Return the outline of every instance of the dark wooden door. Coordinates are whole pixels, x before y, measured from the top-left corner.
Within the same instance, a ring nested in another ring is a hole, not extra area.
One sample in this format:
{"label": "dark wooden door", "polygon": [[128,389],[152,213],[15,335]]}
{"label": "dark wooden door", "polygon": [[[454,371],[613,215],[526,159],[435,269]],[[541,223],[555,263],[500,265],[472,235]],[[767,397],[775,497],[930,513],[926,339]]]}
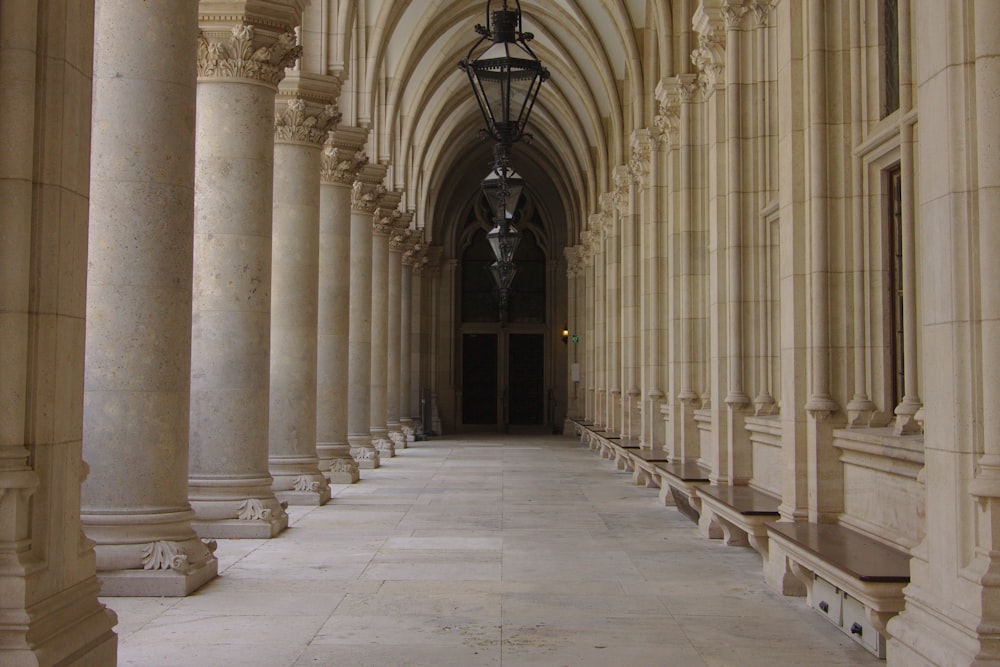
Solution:
{"label": "dark wooden door", "polygon": [[544,423],[544,334],[515,334],[511,333],[508,338],[508,387],[509,423],[513,425],[540,425]]}
{"label": "dark wooden door", "polygon": [[498,347],[496,334],[463,334],[462,397],[462,423],[473,425],[494,425],[498,423],[498,392],[497,355]]}

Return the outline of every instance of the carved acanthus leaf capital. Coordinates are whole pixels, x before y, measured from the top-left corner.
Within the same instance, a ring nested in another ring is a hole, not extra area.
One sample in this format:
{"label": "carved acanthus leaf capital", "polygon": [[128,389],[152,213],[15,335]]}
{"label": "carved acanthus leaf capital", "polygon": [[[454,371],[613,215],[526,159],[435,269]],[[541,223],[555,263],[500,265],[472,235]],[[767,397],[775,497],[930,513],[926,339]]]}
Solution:
{"label": "carved acanthus leaf capital", "polygon": [[386,191],[385,186],[381,184],[370,186],[360,180],[355,180],[352,190],[352,211],[369,214],[373,214],[378,207],[379,200]]}
{"label": "carved acanthus leaf capital", "polygon": [[336,104],[326,104],[320,113],[313,115],[308,114],[306,101],[299,97],[291,99],[282,111],[275,116],[275,142],[299,142],[320,145],[326,140],[329,130],[339,123],[342,117]]}
{"label": "carved acanthus leaf capital", "polygon": [[389,210],[381,208],[376,208],[373,218],[373,233],[380,236],[391,236],[395,230],[399,219],[402,213],[397,210]]}
{"label": "carved acanthus leaf capital", "polygon": [[321,181],[327,183],[335,183],[345,185],[353,185],[359,172],[369,161],[364,149],[352,151],[337,146],[333,141],[332,137],[328,136],[321,157]]}
{"label": "carved acanthus leaf capital", "polygon": [[628,166],[623,165],[616,168],[614,172],[615,189],[612,193],[612,198],[614,205],[618,210],[621,215],[627,215],[630,210],[630,187],[633,179],[633,175]]}
{"label": "carved acanthus leaf capital", "polygon": [[227,40],[215,42],[208,39],[203,31],[199,33],[198,48],[198,76],[204,78],[247,79],[277,86],[284,76],[286,68],[292,66],[301,54],[301,47],[296,44],[297,39],[294,32],[284,32],[269,44],[258,38],[253,25],[242,23],[234,26]]}

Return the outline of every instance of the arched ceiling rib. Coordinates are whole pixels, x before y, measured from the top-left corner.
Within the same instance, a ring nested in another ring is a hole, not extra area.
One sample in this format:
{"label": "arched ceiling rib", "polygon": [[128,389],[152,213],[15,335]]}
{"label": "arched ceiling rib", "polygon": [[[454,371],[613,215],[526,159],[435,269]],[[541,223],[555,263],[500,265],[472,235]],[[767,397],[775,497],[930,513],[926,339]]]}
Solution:
{"label": "arched ceiling rib", "polygon": [[[485,20],[486,0],[326,0],[329,10],[312,14],[351,23],[338,26],[329,40],[316,40],[342,52],[323,56],[328,64],[343,62],[345,121],[371,126],[373,157],[392,162],[392,187],[406,190],[405,206],[415,208],[419,224],[433,227],[449,209],[446,197],[474,189],[482,177],[467,161],[477,155],[485,175],[490,146],[481,147],[474,134],[484,125],[464,75],[456,65],[478,37],[472,28]],[[642,35],[644,29],[659,33],[670,5],[649,7],[654,0],[561,0],[545,2],[522,1],[525,29],[536,35],[532,46],[553,76],[543,87],[529,125],[536,144],[514,148],[519,172],[536,180],[543,201],[554,196],[567,225],[566,241],[575,243],[601,193],[612,187],[611,170],[627,160],[631,130],[651,124],[648,101],[641,98],[661,74],[645,71],[666,60],[658,40]],[[656,48],[660,53],[643,55],[643,49]]]}

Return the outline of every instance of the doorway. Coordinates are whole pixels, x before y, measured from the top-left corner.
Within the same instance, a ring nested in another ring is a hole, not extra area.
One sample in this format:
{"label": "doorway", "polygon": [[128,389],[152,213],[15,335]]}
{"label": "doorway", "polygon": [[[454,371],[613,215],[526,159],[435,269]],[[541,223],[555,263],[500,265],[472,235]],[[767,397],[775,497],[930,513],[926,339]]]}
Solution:
{"label": "doorway", "polygon": [[509,392],[509,406],[508,423],[512,425],[540,425],[544,423],[544,334],[508,334],[507,372]]}
{"label": "doorway", "polygon": [[522,426],[542,426],[545,422],[545,335],[541,333],[512,333],[504,331],[498,333],[465,333],[462,337],[462,424],[468,426],[493,426],[504,430],[507,425]]}
{"label": "doorway", "polygon": [[462,407],[463,423],[469,425],[496,425],[498,421],[498,354],[497,335],[488,333],[465,333],[463,337],[462,362],[463,391],[462,396]]}

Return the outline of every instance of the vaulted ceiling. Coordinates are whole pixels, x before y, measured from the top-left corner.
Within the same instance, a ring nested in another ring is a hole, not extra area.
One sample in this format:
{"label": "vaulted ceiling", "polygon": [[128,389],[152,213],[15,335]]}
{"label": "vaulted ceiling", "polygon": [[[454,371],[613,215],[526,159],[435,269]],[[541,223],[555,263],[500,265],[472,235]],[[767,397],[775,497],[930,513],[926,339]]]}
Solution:
{"label": "vaulted ceiling", "polygon": [[[372,157],[390,163],[390,186],[405,191],[404,207],[412,209],[429,242],[440,244],[449,225],[466,217],[480,181],[489,169],[492,146],[476,136],[484,124],[466,78],[457,65],[478,37],[474,27],[486,22],[487,0],[315,0],[305,8],[302,30],[305,49],[301,68],[312,73],[339,75],[343,81],[341,107],[346,124],[370,127]],[[546,218],[563,228],[559,235],[565,244],[576,242],[589,214],[597,210],[598,195],[609,190],[611,170],[627,161],[632,130],[653,125],[656,106],[653,90],[662,76],[672,74],[680,50],[672,49],[670,0],[522,0],[525,30],[534,33],[533,49],[552,74],[539,96],[528,130],[535,139],[515,146],[513,161]],[[677,16],[689,16],[686,6],[695,0],[678,0]],[[494,10],[503,0],[492,0]]]}

